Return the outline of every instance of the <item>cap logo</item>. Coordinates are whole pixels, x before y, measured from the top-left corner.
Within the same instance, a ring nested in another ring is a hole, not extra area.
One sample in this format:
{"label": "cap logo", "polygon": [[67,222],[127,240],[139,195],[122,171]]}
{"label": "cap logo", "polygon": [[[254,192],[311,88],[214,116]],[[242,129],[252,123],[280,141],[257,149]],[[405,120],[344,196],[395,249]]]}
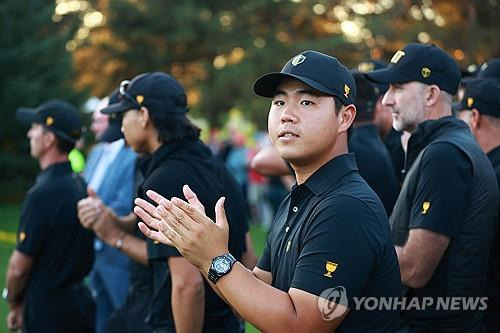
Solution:
{"label": "cap logo", "polygon": [[46,126],[51,126],[54,122],[54,118],[50,116],[46,118],[45,123]]}
{"label": "cap logo", "polygon": [[405,57],[405,52],[400,50],[399,50],[392,56],[394,57],[392,57],[390,62],[396,64],[404,55]]}
{"label": "cap logo", "polygon": [[472,97],[468,97],[467,100],[467,105],[470,109],[471,108],[474,102],[474,99]]}
{"label": "cap logo", "polygon": [[347,99],[348,97],[348,95],[350,91],[349,85],[348,87],[345,83],[344,85],[344,95]]}
{"label": "cap logo", "polygon": [[144,96],[142,95],[138,95],[136,96],[136,100],[140,105],[144,100]]}
{"label": "cap logo", "polygon": [[291,62],[293,66],[296,66],[300,64],[305,61],[306,57],[304,55],[300,54],[296,56],[295,56],[292,61],[293,62]]}
{"label": "cap logo", "polygon": [[423,67],[421,70],[421,74],[423,78],[428,78],[431,74],[431,70],[427,67]]}
{"label": "cap logo", "polygon": [[19,232],[18,240],[19,238],[19,242],[23,242],[26,238],[26,234],[25,232],[21,232],[20,234]]}
{"label": "cap logo", "polygon": [[363,62],[358,65],[358,70],[362,72],[369,72],[373,70],[374,68],[374,64],[372,63],[367,62]]}

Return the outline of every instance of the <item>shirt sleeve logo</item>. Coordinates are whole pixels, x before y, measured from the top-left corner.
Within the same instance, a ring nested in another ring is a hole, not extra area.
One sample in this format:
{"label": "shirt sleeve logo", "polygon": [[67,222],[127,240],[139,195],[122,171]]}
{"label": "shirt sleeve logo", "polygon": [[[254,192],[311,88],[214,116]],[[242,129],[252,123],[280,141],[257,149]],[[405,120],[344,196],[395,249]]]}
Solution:
{"label": "shirt sleeve logo", "polygon": [[428,211],[430,207],[430,202],[426,201],[425,201],[422,206],[422,213],[423,215],[427,214]]}
{"label": "shirt sleeve logo", "polygon": [[326,273],[324,273],[324,276],[330,278],[332,278],[332,273],[337,269],[338,265],[339,264],[330,261],[326,261],[325,267],[326,269]]}
{"label": "shirt sleeve logo", "polygon": [[26,238],[26,233],[24,232],[20,232],[18,236],[18,239],[20,243],[24,241]]}

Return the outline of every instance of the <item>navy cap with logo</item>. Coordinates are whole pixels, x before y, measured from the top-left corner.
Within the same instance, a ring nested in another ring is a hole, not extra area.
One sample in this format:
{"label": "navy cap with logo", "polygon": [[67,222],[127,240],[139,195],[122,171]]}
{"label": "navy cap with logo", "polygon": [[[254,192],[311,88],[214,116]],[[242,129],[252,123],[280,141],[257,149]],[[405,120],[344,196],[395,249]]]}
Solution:
{"label": "navy cap with logo", "polygon": [[490,78],[499,79],[500,81],[500,58],[493,58],[488,61],[482,65],[478,73],[478,78]]}
{"label": "navy cap with logo", "polygon": [[376,105],[379,95],[379,89],[373,82],[369,81],[363,73],[357,70],[352,70],[353,77],[354,77],[356,86],[357,94],[355,103],[356,109],[356,116],[355,121],[366,120],[372,120],[374,116],[375,105]]}
{"label": "navy cap with logo", "polygon": [[150,73],[144,73],[134,77],[131,81],[125,80],[120,84],[119,93],[119,102],[111,104],[100,112],[107,114],[125,112],[131,109],[139,109],[144,106],[151,112],[158,112],[183,115],[188,111],[186,95],[184,89],[174,78],[167,74],[162,72],[154,72]]}
{"label": "navy cap with logo", "polygon": [[80,138],[82,125],[80,116],[76,108],[68,103],[60,100],[53,99],[43,103],[35,108],[19,107],[16,112],[16,118],[21,122],[26,124],[35,123],[43,125],[44,127],[53,132],[61,139],[74,143]]}
{"label": "navy cap with logo", "polygon": [[[360,72],[365,73],[386,68],[388,66],[383,62],[379,60],[371,59],[362,62],[358,64],[357,70]],[[378,94],[379,96],[383,96],[390,86],[387,83],[373,82],[378,88]]]}
{"label": "navy cap with logo", "polygon": [[395,53],[391,60],[391,62],[387,68],[366,73],[367,77],[376,82],[395,84],[400,84],[412,81],[418,81],[428,85],[436,85],[441,89],[453,95],[457,92],[461,76],[461,73],[457,64],[446,52],[434,45],[411,43]]}
{"label": "navy cap with logo", "polygon": [[461,110],[469,110],[476,109],[479,113],[495,117],[500,117],[500,81],[495,79],[477,79],[471,81],[467,84],[461,104]]}
{"label": "navy cap with logo", "polygon": [[280,72],[275,72],[266,74],[257,79],[253,87],[256,94],[260,96],[273,98],[277,87],[283,79],[290,78],[294,78],[319,91],[325,94],[338,97],[344,105],[353,104],[356,96],[356,88],[353,77],[349,70],[334,57],[315,51],[308,50],[300,53],[288,61]]}

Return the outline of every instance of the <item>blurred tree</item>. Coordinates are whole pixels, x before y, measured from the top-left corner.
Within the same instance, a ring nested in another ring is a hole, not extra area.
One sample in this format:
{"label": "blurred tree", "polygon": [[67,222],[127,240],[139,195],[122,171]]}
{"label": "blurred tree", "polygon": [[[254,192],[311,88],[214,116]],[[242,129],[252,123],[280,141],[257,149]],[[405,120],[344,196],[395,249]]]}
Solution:
{"label": "blurred tree", "polygon": [[29,143],[26,137],[26,127],[20,125],[15,118],[15,110],[20,106],[34,106],[50,98],[61,98],[71,102],[77,102],[82,101],[80,95],[75,94],[72,85],[72,57],[65,49],[65,45],[74,32],[69,26],[64,27],[51,21],[54,10],[54,1],[26,0],[5,0],[0,3],[0,67],[1,71],[0,80],[0,112],[2,121],[0,123],[0,202],[6,199],[14,200],[24,193],[33,181],[38,169],[36,163],[29,155]]}
{"label": "blurred tree", "polygon": [[391,0],[337,1],[315,0],[254,0],[250,1],[188,0],[177,2],[157,0],[92,0],[86,11],[89,16],[89,8],[102,14],[105,19],[84,38],[80,38],[73,54],[78,75],[77,87],[82,88],[90,87],[95,95],[104,96],[122,80],[145,71],[164,70],[180,80],[187,89],[189,102],[196,116],[207,118],[212,125],[221,125],[231,107],[240,109],[264,129],[266,121],[268,101],[253,97],[252,84],[259,74],[280,69],[285,60],[302,50],[312,48],[335,55],[351,68],[361,60],[371,57],[388,60],[397,49],[408,42],[433,42],[446,49],[463,66],[473,62],[479,63],[500,52],[498,37],[500,28],[497,23],[500,19],[498,0],[481,1],[459,0],[411,0],[397,1]]}

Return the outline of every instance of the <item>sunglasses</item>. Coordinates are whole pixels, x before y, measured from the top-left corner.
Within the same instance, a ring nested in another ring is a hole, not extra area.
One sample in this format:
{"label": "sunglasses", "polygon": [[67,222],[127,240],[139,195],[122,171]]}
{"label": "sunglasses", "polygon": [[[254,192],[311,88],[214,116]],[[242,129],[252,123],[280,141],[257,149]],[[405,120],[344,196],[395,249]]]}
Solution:
{"label": "sunglasses", "polygon": [[124,80],[120,83],[119,92],[120,97],[124,99],[133,104],[136,109],[139,110],[142,106],[138,101],[127,92],[129,84],[130,84],[130,80]]}

